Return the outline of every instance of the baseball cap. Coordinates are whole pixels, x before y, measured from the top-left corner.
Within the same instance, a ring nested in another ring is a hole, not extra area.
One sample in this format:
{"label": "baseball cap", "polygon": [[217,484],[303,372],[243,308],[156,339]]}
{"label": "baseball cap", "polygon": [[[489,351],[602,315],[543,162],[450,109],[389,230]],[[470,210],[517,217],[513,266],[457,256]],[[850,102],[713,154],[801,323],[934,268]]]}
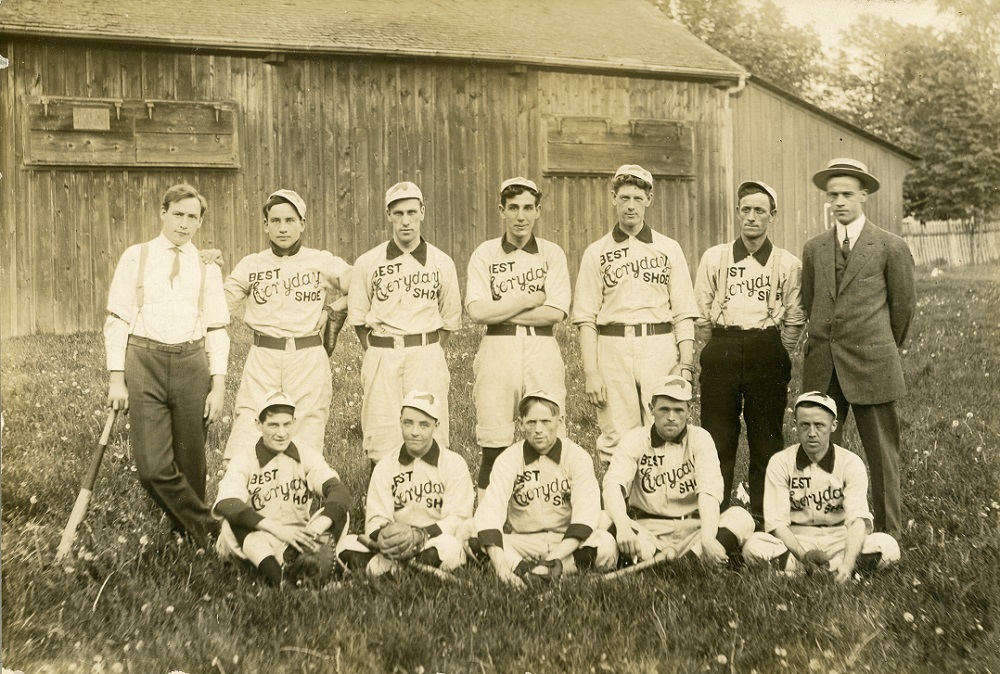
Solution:
{"label": "baseball cap", "polygon": [[298,213],[300,218],[305,218],[306,212],[306,206],[304,201],[297,192],[287,189],[280,189],[270,194],[268,200],[274,197],[279,197],[284,199],[291,203]]}
{"label": "baseball cap", "polygon": [[740,183],[737,188],[737,196],[744,187],[752,186],[756,186],[764,190],[772,199],[776,209],[777,207],[778,200],[776,191],[770,186],[762,181],[751,180],[749,181],[745,181]]}
{"label": "baseball cap", "polygon": [[387,207],[396,200],[416,198],[423,203],[423,196],[421,191],[417,185],[408,181],[403,181],[395,184],[386,191],[385,198],[385,205]]}
{"label": "baseball cap", "polygon": [[693,392],[691,384],[683,377],[676,375],[670,375],[653,388],[651,399],[661,396],[668,397],[678,401],[690,401],[693,396]]}
{"label": "baseball cap", "polygon": [[514,186],[521,186],[536,192],[539,191],[536,183],[526,178],[518,176],[519,177],[510,178],[506,180],[501,184],[500,191],[502,192],[509,187]]}
{"label": "baseball cap", "polygon": [[265,395],[258,405],[257,412],[258,420],[263,413],[271,407],[280,406],[290,407],[294,411],[296,406],[293,400],[283,392],[275,390]]}
{"label": "baseball cap", "polygon": [[554,403],[561,411],[563,406],[562,401],[558,399],[555,395],[543,390],[535,390],[525,394],[519,403],[519,407],[526,400],[530,398],[535,398]]}
{"label": "baseball cap", "polygon": [[621,176],[632,176],[640,179],[652,186],[653,184],[652,174],[639,165],[626,164],[618,168],[614,176],[614,178]]}
{"label": "baseball cap", "polygon": [[402,401],[401,408],[409,407],[421,411],[436,420],[440,419],[441,413],[437,398],[434,394],[427,392],[414,390],[409,392]]}
{"label": "baseball cap", "polygon": [[793,409],[806,402],[817,404],[832,413],[835,418],[837,417],[837,406],[835,401],[829,396],[818,391],[810,391],[800,395],[796,400]]}

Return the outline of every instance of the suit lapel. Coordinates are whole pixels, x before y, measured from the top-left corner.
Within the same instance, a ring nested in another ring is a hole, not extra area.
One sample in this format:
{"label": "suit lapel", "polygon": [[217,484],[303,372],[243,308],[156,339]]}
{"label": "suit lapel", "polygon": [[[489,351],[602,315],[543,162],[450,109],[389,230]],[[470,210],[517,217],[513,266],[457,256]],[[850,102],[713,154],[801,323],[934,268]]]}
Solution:
{"label": "suit lapel", "polygon": [[857,275],[867,262],[868,259],[874,251],[876,242],[875,225],[869,221],[865,225],[848,260],[848,264],[843,276],[841,283],[841,288],[846,287]]}
{"label": "suit lapel", "polygon": [[834,260],[835,250],[836,228],[827,236],[821,239],[818,254],[818,267],[820,271],[822,280],[833,296],[836,296],[837,288],[835,274],[835,264]]}

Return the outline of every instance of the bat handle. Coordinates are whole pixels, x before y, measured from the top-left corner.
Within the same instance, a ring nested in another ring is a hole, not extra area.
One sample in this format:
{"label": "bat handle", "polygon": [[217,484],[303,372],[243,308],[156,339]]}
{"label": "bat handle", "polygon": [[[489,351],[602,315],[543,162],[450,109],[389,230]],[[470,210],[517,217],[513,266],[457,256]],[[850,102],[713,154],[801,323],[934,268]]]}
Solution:
{"label": "bat handle", "polygon": [[83,489],[92,490],[96,480],[103,457],[103,453],[109,441],[111,432],[117,417],[118,411],[111,409],[109,413],[99,441],[99,445],[97,449],[93,454],[90,466],[81,483]]}

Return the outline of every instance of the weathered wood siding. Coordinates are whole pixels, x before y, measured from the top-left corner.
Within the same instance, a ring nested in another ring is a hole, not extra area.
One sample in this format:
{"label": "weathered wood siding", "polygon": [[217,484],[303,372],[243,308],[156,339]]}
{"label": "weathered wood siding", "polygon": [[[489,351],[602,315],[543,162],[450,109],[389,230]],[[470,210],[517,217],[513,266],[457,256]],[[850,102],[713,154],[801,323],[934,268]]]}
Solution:
{"label": "weathered wood siding", "polygon": [[799,255],[806,240],[825,229],[825,196],[812,184],[811,175],[826,166],[831,158],[852,157],[865,163],[881,183],[880,191],[868,199],[865,208],[866,215],[880,226],[896,233],[902,233],[903,205],[902,184],[912,164],[905,157],[751,81],[743,92],[732,98],[734,186],[743,180],[759,179],[773,186],[778,194],[779,217],[773,229],[775,243]]}
{"label": "weathered wood siding", "polygon": [[[694,180],[658,180],[648,219],[654,227],[681,241],[693,272],[701,252],[732,226],[725,200],[729,134],[722,131],[725,92],[703,83],[440,61],[290,55],[282,65],[268,65],[257,55],[103,46],[83,42],[4,40],[11,67],[5,71],[0,114],[4,146],[0,203],[4,233],[0,255],[0,318],[3,336],[98,329],[103,322],[106,293],[117,260],[126,246],[154,237],[159,230],[158,199],[169,185],[184,179],[196,185],[211,202],[197,245],[223,249],[228,265],[265,245],[260,206],[268,191],[286,186],[301,192],[308,206],[306,244],[330,249],[350,261],[389,235],[382,199],[386,187],[397,180],[411,179],[422,187],[427,200],[426,238],[453,256],[464,280],[466,263],[476,244],[500,233],[495,194],[502,179],[519,174],[534,178],[546,194],[539,233],[564,245],[574,277],[583,249],[614,223],[608,177],[543,177],[541,138],[547,116],[564,115],[681,120],[693,124]],[[26,167],[23,162],[24,100],[41,96],[235,102],[238,106],[239,169],[155,169]]]}

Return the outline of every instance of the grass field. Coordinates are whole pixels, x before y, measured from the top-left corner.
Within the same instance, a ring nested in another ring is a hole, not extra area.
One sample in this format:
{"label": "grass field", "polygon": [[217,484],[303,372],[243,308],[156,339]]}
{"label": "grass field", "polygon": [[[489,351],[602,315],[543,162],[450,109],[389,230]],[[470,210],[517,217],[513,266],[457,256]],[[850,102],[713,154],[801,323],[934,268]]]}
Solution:
{"label": "grass field", "polygon": [[[460,571],[470,586],[457,587],[408,573],[375,581],[352,579],[336,590],[280,592],[257,584],[249,573],[176,542],[134,477],[123,421],[116,426],[89,514],[70,563],[53,564],[54,552],[105,417],[106,372],[100,335],[42,336],[5,340],[2,350],[2,658],[3,668],[31,672],[391,672],[395,673],[706,672],[876,672],[1000,672],[1000,273],[995,269],[955,270],[936,278],[919,274],[919,311],[903,356],[910,393],[902,402],[904,515],[908,520],[901,565],[867,581],[840,588],[830,581],[775,576],[761,569],[721,573],[682,563],[662,571],[605,584],[589,576],[569,578],[548,594],[513,593],[480,567]],[[346,331],[334,357],[336,397],[328,431],[327,456],[356,496],[355,527],[360,521],[367,467],[360,449],[360,347]],[[452,443],[476,469],[471,364],[482,331],[469,326],[447,346],[452,375]],[[592,412],[582,400],[583,382],[574,330],[560,328],[569,381],[568,435],[591,448],[597,431]],[[230,405],[248,345],[246,329],[235,329],[228,401]],[[229,418],[210,429],[210,475],[216,476]],[[848,445],[861,450],[849,421]]]}

